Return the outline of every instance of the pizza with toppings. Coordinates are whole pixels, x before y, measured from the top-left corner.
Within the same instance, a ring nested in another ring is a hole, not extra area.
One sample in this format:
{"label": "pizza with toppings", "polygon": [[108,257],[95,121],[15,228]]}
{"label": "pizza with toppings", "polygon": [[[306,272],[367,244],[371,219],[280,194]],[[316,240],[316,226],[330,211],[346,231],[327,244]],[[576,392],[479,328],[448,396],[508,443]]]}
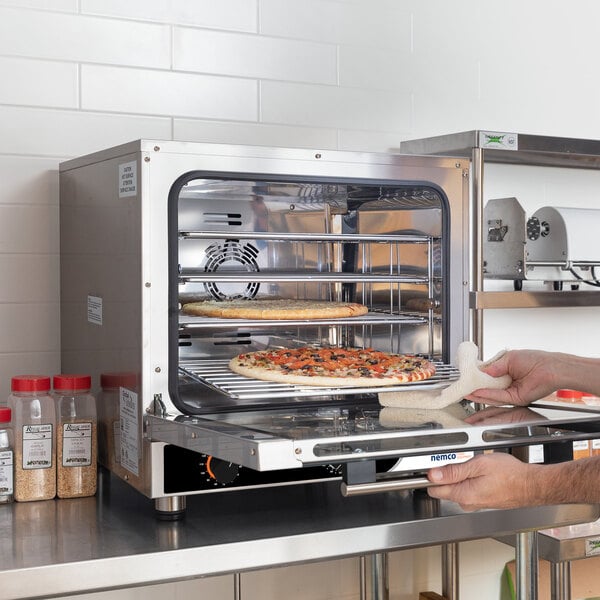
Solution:
{"label": "pizza with toppings", "polygon": [[278,320],[342,318],[364,315],[369,311],[365,305],[351,302],[340,302],[317,300],[285,299],[266,299],[209,300],[184,304],[182,310],[185,314],[210,317],[223,318],[257,319],[266,320],[270,319]]}
{"label": "pizza with toppings", "polygon": [[430,361],[420,356],[409,354],[390,354],[372,349],[303,347],[301,348],[265,350],[241,354],[230,361],[229,368],[236,373],[256,379],[292,384],[319,386],[354,386],[361,387],[386,386],[421,381],[432,377],[435,373],[435,365]]}

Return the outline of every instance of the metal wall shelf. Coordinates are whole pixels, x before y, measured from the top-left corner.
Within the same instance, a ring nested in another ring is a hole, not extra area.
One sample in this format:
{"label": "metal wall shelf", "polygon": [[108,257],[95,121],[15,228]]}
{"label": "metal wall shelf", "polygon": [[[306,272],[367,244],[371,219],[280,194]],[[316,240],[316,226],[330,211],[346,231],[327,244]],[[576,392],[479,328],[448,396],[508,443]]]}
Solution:
{"label": "metal wall shelf", "polygon": [[[474,148],[485,151],[485,160],[489,162],[535,166],[600,169],[600,140],[568,138],[517,133],[496,132],[483,130],[473,130],[464,132],[419,139],[402,141],[400,147],[402,153],[413,154],[463,157],[471,158]],[[503,138],[499,143],[496,138]]]}
{"label": "metal wall shelf", "polygon": [[592,291],[510,291],[504,292],[496,291],[490,292],[480,291],[470,293],[469,307],[475,310],[517,308],[552,308],[585,307],[600,307],[600,293]]}
{"label": "metal wall shelf", "polygon": [[580,307],[600,306],[600,291],[498,292],[484,291],[483,250],[484,163],[499,163],[528,166],[541,166],[600,170],[600,140],[553,137],[507,132],[473,130],[451,134],[400,142],[401,153],[412,154],[463,157],[471,158],[471,211],[473,259],[470,304],[472,311],[472,335],[479,348],[483,348],[483,309]]}

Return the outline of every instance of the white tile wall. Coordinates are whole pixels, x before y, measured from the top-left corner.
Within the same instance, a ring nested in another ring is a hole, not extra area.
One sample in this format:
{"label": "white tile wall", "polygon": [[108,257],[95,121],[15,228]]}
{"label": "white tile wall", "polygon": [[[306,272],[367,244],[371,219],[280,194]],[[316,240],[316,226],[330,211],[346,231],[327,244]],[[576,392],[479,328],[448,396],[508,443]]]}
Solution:
{"label": "white tile wall", "polygon": [[91,17],[82,15],[56,13],[45,11],[23,10],[8,8],[0,8],[0,55],[12,56],[39,57],[62,60],[69,62],[94,62],[114,64],[123,64],[153,68],[169,68],[171,39],[170,28],[165,25]]}
{"label": "white tile wall", "polygon": [[2,84],[0,88],[0,104],[6,104],[36,106],[47,106],[65,108],[78,108],[78,72],[77,65],[73,63],[67,63],[7,57],[0,57],[0,80]]}
{"label": "white tile wall", "polygon": [[337,84],[337,45],[246,34],[236,34],[194,29],[187,27],[177,27],[174,31],[174,68],[178,70],[231,75],[233,76],[329,84]]}
{"label": "white tile wall", "polygon": [[78,6],[78,0],[0,0],[0,6],[9,6],[23,8],[31,8],[39,10],[59,11],[70,12],[77,12]]}
{"label": "white tile wall", "polygon": [[[170,118],[145,117],[133,114],[122,115],[94,112],[31,109],[22,107],[0,106],[0,154],[15,154],[25,156],[52,156],[60,158],[79,155],[142,137],[165,139],[170,138],[172,122]],[[58,178],[58,161],[55,161],[55,170]]]}
{"label": "white tile wall", "polygon": [[261,120],[270,123],[285,123],[310,126],[331,126],[341,129],[348,129],[407,132],[410,127],[410,96],[406,94],[359,88],[346,88],[339,86],[322,86],[271,81],[261,81]]}
{"label": "white tile wall", "polygon": [[81,65],[81,106],[85,110],[193,117],[200,117],[220,119],[256,120],[258,103],[257,92],[257,82],[253,80],[214,76],[182,73],[171,71],[135,69],[94,65]]}
{"label": "white tile wall", "polygon": [[299,2],[292,0],[260,0],[260,33],[296,39],[306,39],[324,42],[365,46],[385,46],[393,53],[400,40],[410,39],[410,14],[414,1],[401,3],[397,2],[378,2],[376,7],[368,0],[352,3],[344,3],[333,0],[306,0]]}
{"label": "white tile wall", "polygon": [[[58,163],[64,159],[141,137],[154,138],[383,151],[397,148],[401,139],[475,128],[520,130],[535,133],[600,138],[597,24],[600,6],[595,0],[530,0],[510,0],[484,9],[478,0],[449,3],[445,0],[220,0],[0,0],[0,401],[7,396],[10,376],[24,371],[53,373],[60,369],[58,319]],[[304,599],[302,585],[314,577],[316,598],[356,598],[354,559],[245,575],[247,600],[252,597]],[[572,181],[565,175],[509,175],[501,169],[491,180],[491,194],[522,195],[532,207],[545,200],[596,203],[598,181],[584,175],[586,195],[574,197]],[[392,554],[392,600],[414,600],[420,589],[439,589],[439,552],[432,548]],[[489,541],[480,541],[475,552],[464,552],[464,598],[479,598],[482,588],[495,593],[506,555]],[[232,597],[231,577],[91,595],[103,599],[150,597]],[[487,354],[506,342],[530,315],[496,313],[486,316]],[[533,327],[538,345],[563,345],[571,332],[562,313],[548,315]],[[600,323],[597,315],[581,311],[567,315],[576,329],[591,332],[590,322]]]}
{"label": "white tile wall", "polygon": [[192,3],[187,0],[154,0],[150,3],[146,0],[130,0],[126,2],[119,0],[81,0],[81,13],[128,19],[156,21],[166,23],[226,30],[257,32],[257,24],[258,4],[257,0],[221,0],[217,2],[210,0],[196,0]]}
{"label": "white tile wall", "polygon": [[297,127],[285,125],[272,125],[260,123],[211,121],[205,120],[175,118],[173,124],[173,139],[184,141],[200,141],[231,144],[238,144],[278,146],[304,147],[326,149],[334,149],[338,147],[337,138],[337,132],[335,128]]}

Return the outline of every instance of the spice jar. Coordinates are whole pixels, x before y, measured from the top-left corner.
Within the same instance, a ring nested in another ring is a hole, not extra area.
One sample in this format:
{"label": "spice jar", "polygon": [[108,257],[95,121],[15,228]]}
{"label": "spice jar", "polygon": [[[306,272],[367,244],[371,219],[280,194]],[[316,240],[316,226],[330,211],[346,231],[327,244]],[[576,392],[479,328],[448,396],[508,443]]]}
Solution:
{"label": "spice jar", "polygon": [[57,426],[57,494],[59,498],[69,498],[91,496],[96,493],[97,481],[97,424],[95,400],[90,391],[92,378],[88,375],[68,375],[63,374],[54,376],[53,383],[56,404]]}
{"label": "spice jar", "polygon": [[15,441],[14,498],[18,501],[28,501],[50,499],[56,495],[55,426],[55,412],[54,401],[50,394],[50,377],[35,375],[14,376],[11,381],[11,393],[9,397],[9,406],[12,411]]}
{"label": "spice jar", "polygon": [[12,502],[14,498],[14,489],[13,484],[14,480],[13,471],[14,467],[13,436],[10,426],[12,410],[3,406],[0,410],[0,504]]}
{"label": "spice jar", "polygon": [[98,446],[99,462],[111,470],[121,462],[121,435],[120,412],[120,400],[121,388],[137,391],[138,385],[138,375],[134,372],[107,372],[100,375],[101,390],[97,400],[97,408],[99,439]]}

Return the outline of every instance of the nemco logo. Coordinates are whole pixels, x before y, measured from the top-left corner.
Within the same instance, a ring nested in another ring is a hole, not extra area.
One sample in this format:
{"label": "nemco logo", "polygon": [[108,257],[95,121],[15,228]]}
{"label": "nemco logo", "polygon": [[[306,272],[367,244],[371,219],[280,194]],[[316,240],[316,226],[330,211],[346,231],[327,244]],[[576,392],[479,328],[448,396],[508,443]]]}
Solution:
{"label": "nemco logo", "polygon": [[441,461],[441,462],[450,460],[454,460],[458,457],[456,453],[449,453],[447,454],[443,454],[433,455],[430,457],[432,462],[433,461]]}

